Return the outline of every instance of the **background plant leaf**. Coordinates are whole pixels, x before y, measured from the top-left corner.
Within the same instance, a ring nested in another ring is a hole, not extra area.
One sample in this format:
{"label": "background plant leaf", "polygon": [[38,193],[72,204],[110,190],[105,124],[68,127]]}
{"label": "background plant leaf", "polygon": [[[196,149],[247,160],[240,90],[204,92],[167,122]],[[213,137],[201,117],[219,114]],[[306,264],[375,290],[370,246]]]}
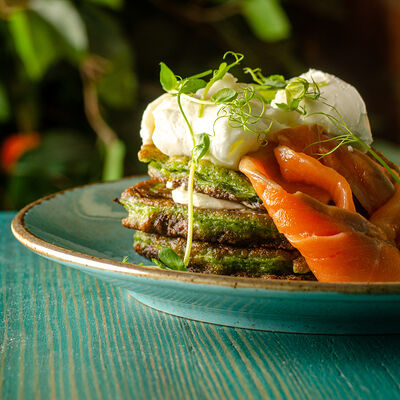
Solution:
{"label": "background plant leaf", "polygon": [[29,4],[30,9],[34,10],[39,15],[54,28],[71,47],[77,51],[82,52],[86,51],[88,48],[88,39],[84,23],[81,18],[79,13],[71,2],[67,0],[31,0]]}
{"label": "background plant leaf", "polygon": [[12,14],[9,19],[8,23],[10,32],[14,43],[15,49],[23,64],[27,75],[30,79],[37,80],[43,76],[48,66],[56,57],[56,49],[54,49],[48,28],[44,22],[37,16],[30,12],[24,12],[20,11]]}
{"label": "background plant leaf", "polygon": [[49,131],[42,135],[42,141],[38,147],[24,154],[18,161],[9,179],[7,186],[7,203],[18,209],[40,197],[66,188],[83,184],[100,178],[98,171],[101,169],[101,162],[93,142],[79,132],[69,130]]}
{"label": "background plant leaf", "polygon": [[103,180],[106,181],[114,180],[122,177],[123,175],[124,160],[125,154],[125,146],[123,142],[117,139],[117,140],[112,141],[110,145],[106,146],[105,153],[105,157],[103,171]]}
{"label": "background plant leaf", "polygon": [[136,100],[137,80],[133,70],[132,54],[128,46],[124,43],[120,42],[119,47],[115,52],[110,61],[109,66],[102,77],[98,84],[98,92],[101,99],[110,106],[116,108],[127,108],[133,106]]}
{"label": "background plant leaf", "polygon": [[272,42],[287,39],[290,35],[290,23],[285,12],[281,6],[279,0],[243,0],[242,2],[243,14],[256,36],[263,41]]}
{"label": "background plant leaf", "polygon": [[99,96],[101,101],[114,108],[127,108],[135,105],[137,90],[137,80],[134,72],[133,59],[133,53],[127,41],[125,40],[119,27],[106,13],[92,6],[86,5],[82,10],[82,15],[86,24],[88,34],[90,51],[100,56],[108,61],[108,65],[97,85]]}
{"label": "background plant leaf", "polygon": [[54,27],[33,10],[14,12],[10,17],[8,23],[9,29],[14,45],[17,54],[22,62],[28,78],[32,80],[40,80],[51,65],[63,57],[73,60],[79,63],[81,57],[79,54],[83,52],[70,46],[70,43],[65,40]]}

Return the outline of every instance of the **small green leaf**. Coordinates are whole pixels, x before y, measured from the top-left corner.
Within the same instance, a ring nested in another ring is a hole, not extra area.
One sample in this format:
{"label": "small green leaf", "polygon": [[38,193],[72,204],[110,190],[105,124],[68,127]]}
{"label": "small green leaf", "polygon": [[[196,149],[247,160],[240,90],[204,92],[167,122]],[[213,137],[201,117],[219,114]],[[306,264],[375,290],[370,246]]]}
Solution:
{"label": "small green leaf", "polygon": [[103,170],[103,180],[106,181],[114,180],[122,177],[123,175],[124,162],[125,152],[125,146],[123,142],[117,139],[112,141],[110,145],[106,146],[105,154],[105,158]]}
{"label": "small green leaf", "polygon": [[289,103],[289,98],[292,99],[303,99],[307,93],[307,92],[309,85],[308,81],[304,79],[300,78],[296,78],[291,81],[290,81],[286,87],[286,92],[288,99],[288,105]]}
{"label": "small green leaf", "polygon": [[183,261],[176,252],[169,248],[163,248],[158,252],[158,256],[162,263],[164,263],[167,268],[174,270],[183,271],[187,271],[187,269],[183,262]]}
{"label": "small green leaf", "polygon": [[290,23],[285,12],[281,6],[279,0],[243,0],[241,3],[243,8],[243,12],[251,28],[257,37],[264,41],[271,42],[287,39],[290,34]]}
{"label": "small green leaf", "polygon": [[287,111],[292,111],[292,109],[288,104],[284,103],[275,103],[275,107],[276,106],[282,110]]}
{"label": "small green leaf", "polygon": [[321,83],[319,84],[316,83],[312,77],[312,84],[309,84],[310,88],[311,86],[311,91],[307,91],[305,97],[309,99],[316,100],[321,96],[320,88],[320,84],[324,85],[326,83],[324,82],[319,82]]}
{"label": "small green leaf", "polygon": [[[223,59],[225,59],[229,54],[235,58],[235,61],[228,65],[226,62],[222,62],[219,67],[218,70],[214,71],[214,75],[206,85],[203,92],[202,96],[202,100],[205,100],[208,92],[213,83],[214,83],[218,80],[222,79],[227,72],[233,67],[240,63],[244,56],[243,54],[237,53],[229,51],[224,54]],[[199,108],[199,117],[201,117],[203,113],[204,109],[204,105],[202,103]]]}
{"label": "small green leaf", "polygon": [[286,105],[282,104],[277,104],[278,107],[284,110],[296,111],[302,114],[305,112],[303,107],[299,107],[301,101],[306,97],[309,86],[308,81],[302,78],[295,78],[289,82],[285,89],[286,99]]}
{"label": "small green leaf", "polygon": [[195,146],[192,151],[192,159],[196,162],[194,163],[198,163],[201,158],[206,154],[209,149],[210,143],[210,138],[208,134],[204,133],[200,135],[199,136],[199,141],[200,143]]}
{"label": "small green leaf", "polygon": [[263,80],[263,85],[267,86],[272,89],[278,89],[285,88],[286,86],[286,82],[285,78],[281,75],[270,75],[272,76],[265,77]]}
{"label": "small green leaf", "polygon": [[270,103],[275,98],[277,91],[276,89],[264,89],[261,87],[262,88],[257,88],[257,91],[267,103]]}
{"label": "small green leaf", "polygon": [[301,114],[305,114],[304,109],[299,107],[301,99],[292,99],[289,101],[288,99],[288,103],[275,103],[276,106],[281,109],[285,111],[296,111]]}
{"label": "small green leaf", "polygon": [[193,78],[185,80],[182,86],[179,91],[180,93],[185,94],[191,94],[196,93],[196,91],[200,89],[205,87],[207,83],[202,79],[196,78]]}
{"label": "small green leaf", "polygon": [[224,88],[215,93],[211,98],[211,100],[216,102],[217,103],[227,103],[232,101],[236,98],[238,94],[234,89],[230,88]]}
{"label": "small green leaf", "polygon": [[232,51],[228,51],[224,54],[223,58],[225,58],[230,55],[234,57],[235,61],[231,62],[233,63],[227,64],[226,62],[222,62],[219,67],[218,70],[214,71],[214,75],[210,82],[212,83],[223,78],[226,73],[232,68],[238,64],[240,63],[240,61],[244,58],[244,54],[236,53]]}
{"label": "small green leaf", "polygon": [[227,63],[225,62],[224,62],[220,64],[219,68],[215,71],[214,72],[213,81],[215,81],[221,79],[222,79],[226,72],[227,67]]}
{"label": "small green leaf", "polygon": [[165,63],[161,62],[160,63],[160,82],[164,90],[168,92],[177,88],[178,84],[178,82],[175,75],[172,71]]}

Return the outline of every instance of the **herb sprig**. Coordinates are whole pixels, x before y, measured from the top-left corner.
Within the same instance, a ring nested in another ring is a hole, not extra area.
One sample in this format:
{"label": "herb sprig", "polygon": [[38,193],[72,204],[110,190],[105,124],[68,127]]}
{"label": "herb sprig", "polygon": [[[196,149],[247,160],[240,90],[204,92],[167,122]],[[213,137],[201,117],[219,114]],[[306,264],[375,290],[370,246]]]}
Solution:
{"label": "herb sprig", "polygon": [[[227,56],[232,55],[236,60],[230,64],[228,64],[225,62],[221,63],[218,69],[214,71],[213,77],[210,80],[205,87],[201,99],[205,100],[209,90],[214,83],[219,80],[223,78],[228,71],[232,68],[237,65],[243,60],[244,56],[243,54],[237,53],[229,51],[224,54],[223,59],[226,60]],[[199,117],[202,117],[204,109],[204,105],[200,105],[199,112]]]}
{"label": "herb sprig", "polygon": [[[333,152],[343,145],[355,144],[369,152],[389,173],[400,185],[400,179],[376,152],[349,129],[341,115],[335,107],[326,103],[321,95],[320,87],[325,83],[310,82],[303,78],[299,77],[287,80],[281,75],[264,76],[260,68],[244,68],[244,72],[250,74],[253,80],[252,84],[244,85],[236,90],[232,88],[223,88],[208,99],[207,98],[210,89],[214,83],[223,78],[230,69],[238,65],[244,58],[242,54],[229,51],[224,54],[222,63],[214,70],[210,69],[183,79],[177,75],[164,63],[160,62],[160,82],[162,87],[167,93],[177,97],[178,106],[192,140],[192,148],[188,182],[189,199],[188,204],[188,228],[186,248],[183,260],[171,249],[163,249],[159,251],[160,261],[156,259],[151,260],[161,268],[173,269],[181,271],[186,270],[189,262],[193,238],[193,200],[194,178],[197,167],[200,161],[207,153],[210,146],[212,134],[208,132],[195,133],[182,105],[182,99],[199,104],[198,115],[200,119],[203,115],[205,106],[214,105],[220,105],[213,127],[213,132],[215,136],[216,124],[222,118],[227,118],[230,126],[254,133],[261,144],[267,143],[270,130],[275,120],[265,115],[266,107],[274,101],[273,105],[283,111],[296,112],[300,114],[305,118],[319,114],[325,116],[342,134],[328,139],[325,141],[338,141],[337,145],[326,154],[320,154],[321,158]],[[305,100],[319,101],[331,108],[332,113],[317,112],[308,113],[305,104]],[[278,103],[274,100],[279,90],[284,92],[286,102]],[[261,129],[257,123],[265,119],[265,129]],[[230,64],[225,61],[229,56],[234,59]],[[201,95],[196,94],[199,89],[203,89]],[[208,80],[202,79],[211,76]]]}
{"label": "herb sprig", "polygon": [[400,185],[400,178],[379,154],[378,154],[368,145],[351,131],[347,125],[344,119],[339,112],[337,108],[325,102],[322,103],[331,108],[334,114],[330,114],[323,112],[316,112],[308,114],[307,117],[310,117],[314,115],[324,115],[328,120],[334,124],[336,128],[342,132],[342,135],[335,136],[324,140],[318,141],[306,147],[309,147],[315,144],[333,141],[338,141],[337,145],[327,152],[322,154],[315,154],[322,158],[334,152],[339,148],[345,145],[350,145],[354,144],[358,147],[363,149],[371,154],[389,173],[396,182]]}
{"label": "herb sprig", "polygon": [[[321,115],[326,117],[342,134],[315,143],[315,144],[323,142],[334,141],[338,142],[336,146],[326,153],[317,155],[324,157],[332,153],[342,146],[347,145],[354,144],[368,152],[385,168],[396,182],[400,184],[400,178],[385,161],[382,157],[378,154],[352,131],[349,128],[337,108],[332,105],[327,103],[321,96],[320,86],[324,86],[324,82],[317,84],[312,77],[312,84],[303,78],[297,77],[288,81],[286,81],[282,75],[272,75],[268,77],[264,77],[260,69],[245,68],[244,72],[249,73],[252,77],[257,86],[258,92],[263,93],[266,101],[270,103],[271,99],[275,97],[278,90],[285,90],[287,103],[275,103],[275,106],[286,111],[295,111],[307,118],[316,115]],[[308,113],[305,107],[299,104],[306,99],[320,101],[332,110],[332,114],[321,112]]]}
{"label": "herb sprig", "polygon": [[143,266],[143,263],[135,264],[128,261],[129,260],[129,256],[125,256],[121,262],[125,264],[136,265]]}
{"label": "herb sprig", "polygon": [[[267,135],[271,128],[274,121],[269,117],[265,116],[266,103],[262,96],[256,92],[255,88],[249,85],[242,88],[240,93],[234,91],[237,96],[232,96],[225,101],[221,102],[222,106],[218,111],[216,119],[213,124],[213,131],[215,136],[216,125],[219,120],[227,117],[229,125],[233,128],[238,128],[256,134],[260,143],[267,142]],[[260,129],[258,123],[262,120],[266,120],[268,125],[267,129]]]}
{"label": "herb sprig", "polygon": [[277,107],[285,111],[295,111],[305,116],[307,113],[305,106],[300,105],[301,102],[307,99],[316,100],[320,97],[320,92],[319,85],[314,82],[311,84],[304,78],[297,77],[288,82],[284,90],[286,98],[286,103],[274,103]]}
{"label": "herb sprig", "polygon": [[169,248],[163,248],[158,252],[158,256],[159,260],[155,258],[152,259],[152,262],[162,269],[165,269],[181,271],[187,271],[187,267],[179,256],[176,252]]}
{"label": "herb sprig", "polygon": [[[208,70],[185,79],[177,77],[165,63],[160,63],[160,82],[164,90],[177,97],[178,106],[192,139],[192,154],[189,173],[188,184],[189,201],[188,202],[188,225],[187,240],[183,263],[187,267],[189,263],[190,256],[193,238],[193,219],[194,215],[193,206],[194,177],[196,169],[200,160],[207,154],[210,146],[210,135],[206,133],[195,134],[183,108],[182,103],[183,98],[199,103],[199,118],[203,115],[204,105],[215,104],[230,103],[237,99],[238,93],[232,89],[222,89],[212,96],[211,101],[207,101],[206,98],[210,88],[215,82],[223,78],[227,72],[245,57],[241,54],[229,51],[224,54],[223,58],[224,60],[229,56],[233,56],[234,60],[232,63],[222,62],[216,70]],[[200,99],[194,96],[199,89],[204,89]],[[202,79],[212,73],[212,78],[207,82]],[[175,252],[173,253],[179,258]]]}

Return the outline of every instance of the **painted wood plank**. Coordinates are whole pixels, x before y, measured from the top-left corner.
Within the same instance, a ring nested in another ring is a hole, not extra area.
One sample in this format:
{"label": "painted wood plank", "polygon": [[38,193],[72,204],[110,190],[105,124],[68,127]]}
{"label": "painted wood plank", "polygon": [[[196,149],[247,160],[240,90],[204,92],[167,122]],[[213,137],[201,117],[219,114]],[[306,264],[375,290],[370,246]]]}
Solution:
{"label": "painted wood plank", "polygon": [[171,399],[265,399],[377,399],[400,398],[400,336],[330,336],[283,334],[236,329],[200,323],[163,314],[142,305],[134,300],[124,291],[72,269],[44,259],[27,250],[12,238],[9,227],[13,213],[0,213],[0,398],[9,399],[82,399],[150,399],[154,398]]}

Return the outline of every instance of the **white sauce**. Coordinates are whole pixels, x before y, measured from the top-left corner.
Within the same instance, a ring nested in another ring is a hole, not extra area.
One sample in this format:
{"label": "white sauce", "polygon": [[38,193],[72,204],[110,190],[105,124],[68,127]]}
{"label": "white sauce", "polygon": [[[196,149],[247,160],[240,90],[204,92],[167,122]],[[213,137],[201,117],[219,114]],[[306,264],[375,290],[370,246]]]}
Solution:
{"label": "white sauce", "polygon": [[[206,209],[242,209],[247,208],[239,203],[231,201],[217,199],[202,193],[193,192],[193,203],[194,207]],[[187,205],[189,201],[189,192],[182,186],[172,190],[172,197],[175,203]]]}

